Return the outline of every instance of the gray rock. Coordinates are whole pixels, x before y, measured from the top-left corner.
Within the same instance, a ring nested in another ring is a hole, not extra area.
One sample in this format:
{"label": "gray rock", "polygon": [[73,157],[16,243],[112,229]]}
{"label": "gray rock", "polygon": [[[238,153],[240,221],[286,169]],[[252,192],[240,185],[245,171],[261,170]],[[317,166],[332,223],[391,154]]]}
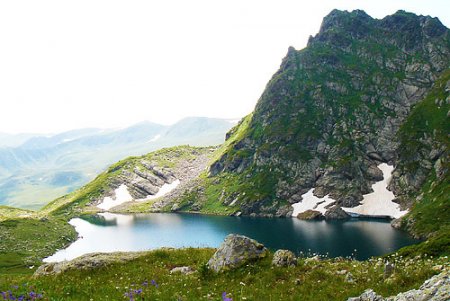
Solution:
{"label": "gray rock", "polygon": [[349,271],[345,276],[345,280],[344,281],[348,283],[353,283],[355,282],[353,276]]}
{"label": "gray rock", "polygon": [[286,250],[282,250],[280,249],[275,252],[273,257],[272,264],[273,266],[282,267],[287,267],[296,266],[297,264],[297,259],[292,251]]}
{"label": "gray rock", "polygon": [[352,298],[348,298],[347,301],[384,301],[383,297],[376,294],[372,289],[368,289],[361,294],[361,296]]}
{"label": "gray rock", "polygon": [[191,267],[187,266],[184,266],[180,267],[176,267],[172,269],[171,268],[170,274],[171,274],[179,273],[187,275],[194,273],[194,272]]}
{"label": "gray rock", "polygon": [[210,269],[216,272],[224,271],[236,268],[250,262],[266,257],[269,251],[261,244],[255,240],[249,238],[241,235],[231,234],[227,236],[222,244],[210,259],[207,264]]}
{"label": "gray rock", "polygon": [[324,215],[325,219],[349,219],[350,217],[350,215],[345,212],[342,208],[338,206],[334,206],[333,208],[327,210]]}
{"label": "gray rock", "polygon": [[54,263],[46,263],[39,267],[34,274],[35,277],[46,275],[54,275],[62,273],[69,270],[89,270],[98,268],[106,266],[115,263],[122,262],[126,262],[137,258],[147,253],[145,252],[117,252],[113,253],[93,253],[84,255],[74,259],[70,261],[65,261]]}

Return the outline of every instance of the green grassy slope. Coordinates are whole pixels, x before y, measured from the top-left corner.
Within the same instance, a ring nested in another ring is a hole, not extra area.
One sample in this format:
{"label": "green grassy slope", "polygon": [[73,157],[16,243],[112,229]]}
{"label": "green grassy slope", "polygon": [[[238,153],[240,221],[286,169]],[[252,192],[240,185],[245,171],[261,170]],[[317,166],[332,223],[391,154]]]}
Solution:
{"label": "green grassy slope", "polygon": [[68,224],[66,220],[54,218],[38,218],[13,218],[0,221],[0,274],[27,274],[33,272],[41,263],[42,258],[52,255],[56,249],[64,248],[76,238],[76,233],[72,226]]}
{"label": "green grassy slope", "polygon": [[182,161],[192,159],[204,152],[209,152],[211,148],[204,147],[176,146],[178,147],[164,148],[159,150],[142,156],[134,157],[130,157],[120,161],[112,165],[104,172],[99,175],[91,182],[79,189],[67,195],[55,200],[44,207],[40,212],[57,216],[63,216],[67,217],[77,215],[86,212],[85,206],[90,202],[97,199],[110,190],[112,184],[118,175],[125,171],[132,171],[137,167],[141,166],[140,161],[144,160],[149,162],[153,162],[161,167],[174,168]]}

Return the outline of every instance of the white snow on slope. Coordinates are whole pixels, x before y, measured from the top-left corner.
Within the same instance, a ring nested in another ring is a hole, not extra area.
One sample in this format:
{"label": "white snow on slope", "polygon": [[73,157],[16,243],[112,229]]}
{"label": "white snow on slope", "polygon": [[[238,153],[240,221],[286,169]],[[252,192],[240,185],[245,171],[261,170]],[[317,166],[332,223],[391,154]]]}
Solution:
{"label": "white snow on slope", "polygon": [[105,197],[102,202],[97,207],[104,210],[108,210],[112,208],[113,207],[117,206],[126,202],[132,201],[133,199],[128,190],[127,186],[125,184],[121,184],[115,191],[115,197],[114,199],[110,197]]}
{"label": "white snow on slope", "polygon": [[387,187],[392,177],[392,174],[394,167],[384,163],[377,166],[383,172],[383,180],[379,181],[372,185],[373,192],[365,195],[363,195],[362,205],[351,208],[347,208],[343,207],[342,209],[349,213],[353,213],[371,216],[389,216],[393,218],[398,218],[404,215],[408,212],[407,210],[403,211],[400,210],[400,206],[396,203],[392,201],[395,197],[393,193],[387,189]]}
{"label": "white snow on slope", "polygon": [[[128,188],[125,184],[121,184],[115,191],[115,198],[105,197],[101,203],[97,207],[104,210],[108,210],[114,207],[122,204],[126,202],[133,201],[133,197],[129,194]],[[143,199],[137,199],[134,201],[146,201],[158,198],[163,196],[167,194],[176,188],[180,184],[180,180],[177,179],[170,184],[166,183],[161,187],[160,187],[157,193],[153,195],[150,195]]]}
{"label": "white snow on slope", "polygon": [[[292,205],[294,209],[292,216],[296,217],[298,214],[304,212],[308,210],[313,210],[318,211],[324,214],[327,209],[325,209],[325,207],[334,202],[336,201],[327,195],[325,197],[321,198],[318,197],[313,195],[314,188],[313,188],[309,190],[309,191],[302,195],[302,201],[294,204]],[[321,203],[318,205],[316,204]]]}
{"label": "white snow on slope", "polygon": [[156,194],[147,196],[145,199],[140,199],[136,201],[146,201],[158,198],[163,196],[167,194],[173,190],[180,184],[180,180],[177,179],[171,183],[170,184],[166,183],[161,187],[160,188]]}

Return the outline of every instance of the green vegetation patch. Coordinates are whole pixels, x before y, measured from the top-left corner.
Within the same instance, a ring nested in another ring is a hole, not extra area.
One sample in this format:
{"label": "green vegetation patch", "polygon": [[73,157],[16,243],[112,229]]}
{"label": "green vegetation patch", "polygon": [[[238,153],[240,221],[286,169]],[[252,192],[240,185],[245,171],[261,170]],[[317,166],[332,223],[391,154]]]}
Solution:
{"label": "green vegetation patch", "polygon": [[0,274],[30,273],[36,269],[41,263],[42,258],[52,255],[57,249],[64,248],[76,238],[76,233],[73,227],[64,220],[55,218],[43,218],[39,219],[31,218],[19,218],[5,220],[0,222]]}

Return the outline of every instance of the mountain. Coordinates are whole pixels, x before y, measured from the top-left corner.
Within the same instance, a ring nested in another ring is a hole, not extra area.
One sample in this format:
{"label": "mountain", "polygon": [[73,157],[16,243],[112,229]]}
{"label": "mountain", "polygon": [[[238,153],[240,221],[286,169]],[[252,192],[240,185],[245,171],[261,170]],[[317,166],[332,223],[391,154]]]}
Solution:
{"label": "mountain", "polygon": [[[435,18],[420,16],[401,11],[380,20],[373,19],[361,10],[350,12],[334,10],[324,19],[318,34],[310,39],[306,48],[298,51],[291,47],[278,70],[269,82],[254,111],[234,132],[239,132],[238,138],[231,135],[229,146],[211,167],[211,176],[222,183],[239,182],[239,191],[231,190],[229,184],[223,186],[223,202],[230,202],[236,199],[244,214],[255,213],[265,215],[290,215],[292,204],[300,201],[303,194],[312,189],[317,197],[331,196],[336,202],[336,206],[353,207],[359,205],[365,194],[371,192],[371,185],[384,177],[378,167],[383,162],[401,169],[403,141],[398,130],[409,118],[413,107],[423,100],[439,77],[449,68],[450,48],[449,30]],[[397,200],[404,208],[409,207],[411,201],[396,189]],[[401,173],[398,169],[394,171],[393,183],[401,182]],[[445,155],[439,150],[428,167]],[[416,190],[424,183],[421,177],[412,189]],[[440,100],[439,104],[448,109],[448,100]]]}
{"label": "mountain", "polygon": [[[92,128],[70,131],[51,136],[32,136],[17,147],[0,147],[0,204],[11,205],[22,208],[37,209],[54,199],[78,188],[92,179],[109,165],[125,157],[140,155],[165,147],[183,144],[202,146],[214,145],[222,143],[226,133],[234,124],[226,120],[200,117],[193,117],[184,119],[170,126],[162,125],[149,122],[142,122],[127,128],[112,130],[104,130]],[[8,145],[8,136],[2,145]]]}
{"label": "mountain", "polygon": [[[372,18],[360,10],[351,12],[334,10],[324,19],[318,35],[310,38],[306,49],[296,50],[291,47],[260,98],[253,113],[244,118],[226,134],[226,140],[219,148],[209,155],[210,165],[192,179],[184,190],[179,187],[175,195],[122,205],[112,210],[139,212],[144,211],[179,211],[258,216],[298,216],[304,218],[322,217],[330,219],[364,216],[397,218],[392,225],[405,228],[418,237],[428,236],[449,226],[449,148],[450,32],[438,19],[399,11],[380,20]],[[69,213],[100,210],[97,206],[106,196],[114,196],[122,183],[131,192],[158,178],[159,185],[141,194],[131,195],[130,200],[153,195],[166,184],[170,184],[174,179],[167,180],[157,171],[170,165],[153,163],[149,164],[130,160],[122,161],[97,178],[93,184],[53,203],[49,211]],[[189,132],[180,126],[183,135]],[[159,157],[160,153],[148,154]]]}

